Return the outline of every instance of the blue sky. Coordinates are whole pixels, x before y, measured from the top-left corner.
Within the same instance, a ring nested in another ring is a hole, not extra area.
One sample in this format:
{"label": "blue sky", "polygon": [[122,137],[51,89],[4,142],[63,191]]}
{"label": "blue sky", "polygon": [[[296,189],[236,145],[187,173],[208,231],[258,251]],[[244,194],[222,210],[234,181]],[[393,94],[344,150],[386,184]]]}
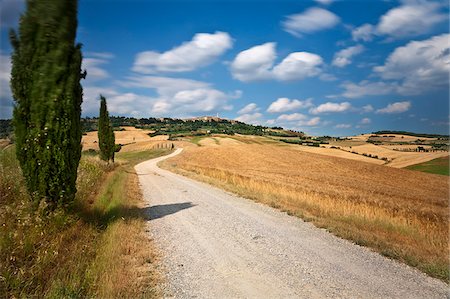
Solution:
{"label": "blue sky", "polygon": [[[317,135],[349,135],[385,129],[448,134],[449,124],[449,75],[450,65],[448,5],[440,1],[407,0],[403,1],[348,1],[344,0],[290,1],[161,1],[79,0],[79,16],[78,41],[83,44],[84,66],[89,76],[82,82],[84,89],[83,116],[97,116],[99,106],[98,97],[100,93],[107,97],[110,114],[140,117],[186,117],[218,114],[222,117],[270,126],[281,126]],[[1,43],[0,48],[0,118],[10,118],[13,104],[8,86],[11,48],[8,39],[8,28],[17,26],[18,16],[24,8],[24,2],[17,0],[0,0]]]}

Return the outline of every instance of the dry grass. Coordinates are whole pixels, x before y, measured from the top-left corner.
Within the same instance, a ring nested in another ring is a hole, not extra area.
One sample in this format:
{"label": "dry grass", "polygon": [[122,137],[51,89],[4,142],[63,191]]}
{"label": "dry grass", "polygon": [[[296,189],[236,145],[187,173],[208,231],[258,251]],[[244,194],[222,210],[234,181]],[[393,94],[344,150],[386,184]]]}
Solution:
{"label": "dry grass", "polygon": [[92,274],[95,287],[95,297],[102,298],[153,298],[161,296],[157,287],[160,277],[156,265],[156,261],[158,257],[156,249],[146,233],[146,215],[143,215],[143,204],[137,176],[129,171],[116,174],[105,189],[103,201],[108,202],[121,201],[121,212],[115,215],[118,219],[111,224],[99,240],[101,247],[93,263]]}
{"label": "dry grass", "polygon": [[78,175],[76,204],[71,211],[59,210],[47,216],[33,212],[13,147],[9,147],[0,151],[0,298],[25,298],[36,297],[59,298],[80,298],[87,297],[110,298],[153,298],[159,296],[156,287],[158,279],[155,263],[156,255],[151,241],[145,235],[146,216],[142,206],[142,199],[132,166],[141,161],[167,153],[167,149],[118,155],[118,163],[109,165],[94,156],[84,155],[80,163]]}
{"label": "dry grass", "polygon": [[412,165],[421,163],[432,160],[438,158],[448,156],[449,152],[445,151],[435,152],[408,152],[394,151],[394,150],[384,146],[380,146],[372,144],[363,144],[365,145],[353,146],[352,148],[348,148],[342,147],[348,151],[354,151],[360,154],[366,153],[367,154],[377,155],[379,157],[385,157],[392,161],[385,165],[392,167],[399,168],[406,167]]}
{"label": "dry grass", "polygon": [[237,146],[202,147],[187,149],[183,154],[166,161],[163,165],[185,174],[191,175],[239,194],[276,207],[326,228],[339,236],[352,240],[359,244],[368,246],[388,256],[399,259],[434,276],[448,281],[448,241],[449,213],[448,209],[449,187],[448,179],[444,177],[327,156],[297,151],[289,147],[257,144],[244,144]]}

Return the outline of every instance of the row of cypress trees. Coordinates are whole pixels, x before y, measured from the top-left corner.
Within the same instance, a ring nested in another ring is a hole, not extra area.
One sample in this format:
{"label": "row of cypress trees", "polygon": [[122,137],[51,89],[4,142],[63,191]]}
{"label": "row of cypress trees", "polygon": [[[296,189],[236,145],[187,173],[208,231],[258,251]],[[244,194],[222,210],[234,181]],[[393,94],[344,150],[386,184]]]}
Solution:
{"label": "row of cypress trees", "polygon": [[[52,210],[59,206],[68,206],[73,202],[76,191],[77,170],[81,155],[81,140],[82,136],[80,118],[81,114],[82,92],[80,80],[85,78],[86,72],[81,71],[82,54],[80,44],[76,43],[77,17],[78,0],[27,0],[27,10],[21,17],[18,33],[11,29],[10,40],[13,47],[11,78],[11,88],[15,104],[13,115],[16,143],[16,154],[23,172],[28,190],[32,198],[36,208],[43,204]],[[103,121],[101,138],[106,146],[101,158],[111,160],[110,143],[114,143],[114,136],[108,120]],[[102,97],[102,104],[104,117],[108,118],[106,107],[106,100]]]}

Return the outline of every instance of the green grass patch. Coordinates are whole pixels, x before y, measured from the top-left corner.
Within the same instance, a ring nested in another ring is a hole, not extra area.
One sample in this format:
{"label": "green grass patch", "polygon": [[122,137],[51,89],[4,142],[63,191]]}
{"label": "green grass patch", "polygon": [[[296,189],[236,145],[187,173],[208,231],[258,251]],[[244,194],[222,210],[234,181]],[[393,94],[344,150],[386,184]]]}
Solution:
{"label": "green grass patch", "polygon": [[201,144],[199,143],[202,139],[206,137],[207,136],[195,136],[191,138],[190,141],[192,143],[198,145],[196,146],[201,146]]}
{"label": "green grass patch", "polygon": [[436,174],[449,176],[449,156],[438,158],[430,161],[406,167],[406,169],[414,170],[424,172]]}

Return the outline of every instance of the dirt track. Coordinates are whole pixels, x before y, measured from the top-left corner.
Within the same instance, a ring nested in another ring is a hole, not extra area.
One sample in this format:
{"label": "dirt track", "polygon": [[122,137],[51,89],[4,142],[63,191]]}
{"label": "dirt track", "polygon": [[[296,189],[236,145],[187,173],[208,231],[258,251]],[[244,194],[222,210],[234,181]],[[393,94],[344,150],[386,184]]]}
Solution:
{"label": "dirt track", "polygon": [[[387,298],[446,298],[448,286],[441,281],[428,277],[417,270],[383,257],[367,249],[338,238],[321,229],[276,210],[233,195],[208,185],[171,173],[156,166],[158,162],[170,156],[166,156],[144,162],[136,166],[145,199],[148,203],[149,227],[152,236],[162,251],[166,275],[165,297],[188,298]],[[182,149],[178,149],[173,155],[178,154]]]}

